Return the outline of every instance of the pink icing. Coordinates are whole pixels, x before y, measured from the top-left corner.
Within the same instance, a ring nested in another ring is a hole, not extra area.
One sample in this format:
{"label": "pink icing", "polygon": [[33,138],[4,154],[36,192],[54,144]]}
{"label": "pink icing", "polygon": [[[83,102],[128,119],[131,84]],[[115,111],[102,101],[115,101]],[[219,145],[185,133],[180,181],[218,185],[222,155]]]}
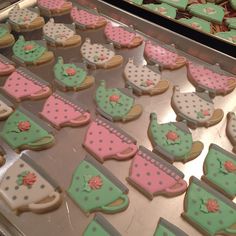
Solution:
{"label": "pink icing", "polygon": [[90,126],[85,137],[84,144],[84,146],[102,160],[102,161],[109,158],[109,157],[113,157],[129,148],[132,148],[133,150],[137,150],[137,146],[129,141],[124,141],[125,137],[120,134],[114,129],[113,132],[109,132],[111,131],[103,125],[98,124],[97,122],[93,121]]}
{"label": "pink icing", "polygon": [[155,45],[150,41],[146,41],[145,46],[144,52],[147,57],[151,60],[155,61],[157,64],[160,63],[164,65],[165,66],[175,66],[176,64],[176,62],[179,56],[177,54],[170,51],[156,44]]}
{"label": "pink icing", "polygon": [[38,0],[37,2],[39,6],[40,6],[47,9],[52,10],[60,9],[66,1],[62,0]]}
{"label": "pink icing", "polygon": [[112,25],[110,21],[106,26],[105,29],[105,33],[106,37],[112,41],[124,46],[128,46],[131,42],[135,36],[135,33],[128,32],[128,31],[121,27],[117,27],[113,26]]}
{"label": "pink icing", "polygon": [[17,99],[23,98],[27,96],[32,95],[40,91],[41,91],[44,86],[32,80],[28,79],[18,72],[16,71],[9,76],[4,85],[3,88],[8,94]]}
{"label": "pink icing", "polygon": [[0,74],[3,73],[7,73],[7,72],[12,70],[14,67],[14,66],[9,64],[5,64],[5,63],[0,61],[0,70],[1,70]]}
{"label": "pink icing", "polygon": [[71,11],[71,16],[73,20],[74,21],[79,23],[80,24],[87,26],[92,25],[96,25],[99,20],[104,19],[104,18],[98,15],[93,14],[84,10],[78,10],[75,6]]}
{"label": "pink icing", "polygon": [[70,104],[64,100],[59,97],[55,96],[56,95],[51,95],[47,100],[44,105],[43,110],[40,114],[43,116],[53,124],[57,125],[55,126],[60,126],[60,125],[75,119],[81,116],[81,115],[85,115],[88,113],[81,113],[82,109],[79,108],[72,104]]}
{"label": "pink icing", "polygon": [[191,62],[189,62],[188,67],[188,72],[193,80],[195,80],[198,84],[214,90],[222,90],[226,92],[230,89],[228,83],[229,80],[235,80],[235,78],[218,74],[209,69],[205,68],[204,66],[195,64]]}

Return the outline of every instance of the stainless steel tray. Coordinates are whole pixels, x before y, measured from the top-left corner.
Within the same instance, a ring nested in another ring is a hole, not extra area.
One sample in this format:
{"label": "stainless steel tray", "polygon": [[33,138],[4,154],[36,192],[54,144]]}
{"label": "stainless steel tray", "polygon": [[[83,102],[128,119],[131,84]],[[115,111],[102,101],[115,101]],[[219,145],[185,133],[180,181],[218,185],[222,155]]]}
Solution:
{"label": "stainless steel tray", "polygon": [[[180,217],[183,210],[183,195],[173,198],[155,197],[151,202],[125,181],[131,161],[118,162],[114,161],[108,161],[103,164],[129,188],[130,207],[124,212],[105,216],[124,236],[153,235],[157,223],[160,216],[165,218],[180,227],[190,235],[202,235]],[[228,72],[236,74],[236,63],[235,59],[204,46],[172,32],[114,7],[99,0],[79,0],[79,3],[92,8],[96,7],[102,14],[115,21],[119,21],[123,24],[131,25],[146,38],[152,37],[160,43],[175,44],[180,54],[185,55],[189,58],[200,63],[208,62],[213,64],[218,63]],[[0,211],[18,228],[27,236],[55,235],[60,236],[80,236],[93,217],[93,213],[87,218],[68,196],[64,193],[64,200],[62,205],[58,210],[42,215],[27,213],[17,216],[0,200]],[[38,152],[25,151],[56,180],[65,191],[69,187],[72,174],[79,163],[87,153],[81,146],[87,127],[81,128],[64,128],[59,131],[53,129],[56,139],[56,144],[50,149]],[[176,116],[170,105],[170,100],[172,93],[172,87],[167,92],[161,95],[151,97],[149,96],[136,97],[138,103],[143,105],[144,111],[139,119],[125,124],[117,123],[122,128],[137,139],[139,145],[142,145],[151,150],[151,144],[147,136],[150,112],[156,112],[160,122],[174,121]],[[98,70],[90,71],[96,79],[96,86],[80,92],[68,93],[72,97],[81,101],[91,112],[95,118],[95,108],[93,99],[96,88],[101,79],[105,79],[108,86],[124,87],[124,80],[122,76],[124,67],[129,57],[134,57],[137,61],[145,63],[143,56],[144,44],[134,49],[121,49],[116,51],[125,57],[124,65],[108,70]],[[201,178],[203,161],[207,152],[209,145],[212,141],[230,151],[232,147],[225,135],[226,118],[217,125],[210,128],[199,128],[192,131],[194,139],[198,139],[204,142],[205,148],[200,157],[184,165],[179,163],[173,164],[184,172],[186,181],[192,175]],[[194,87],[188,82],[186,75],[186,67],[172,72],[167,70],[162,72],[162,77],[169,80],[172,85],[180,85],[182,91],[194,91]],[[76,62],[81,62],[80,47],[62,49],[48,48],[54,52],[56,57],[60,55],[64,57],[65,61]],[[224,109],[225,113],[232,110],[236,111],[236,91],[224,97],[218,96],[214,99],[216,106]],[[49,82],[53,83],[53,63],[37,67],[29,67],[30,70]],[[106,42],[103,29],[91,31],[78,31],[82,38],[89,37],[94,41],[102,43]],[[0,139],[0,144],[7,150],[7,163],[0,170],[0,178],[6,170],[19,156],[11,150]],[[25,101],[19,104],[36,115],[40,111],[45,100],[31,102]],[[23,33],[27,39],[42,39],[41,29],[32,33]],[[55,21],[71,22],[69,16],[57,17]],[[2,53],[10,58],[12,54],[11,49],[2,51]],[[5,79],[0,79],[0,86],[4,83]],[[0,122],[0,129],[4,123]]]}

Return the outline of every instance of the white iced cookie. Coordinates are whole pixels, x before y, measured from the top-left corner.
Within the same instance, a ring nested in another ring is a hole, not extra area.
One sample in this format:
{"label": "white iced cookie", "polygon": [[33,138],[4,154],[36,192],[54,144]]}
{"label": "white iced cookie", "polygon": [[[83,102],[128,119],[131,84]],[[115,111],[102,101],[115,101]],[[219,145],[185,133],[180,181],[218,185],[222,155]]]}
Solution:
{"label": "white iced cookie", "polygon": [[0,120],[3,120],[7,118],[13,111],[13,109],[1,100],[1,97],[0,99]]}

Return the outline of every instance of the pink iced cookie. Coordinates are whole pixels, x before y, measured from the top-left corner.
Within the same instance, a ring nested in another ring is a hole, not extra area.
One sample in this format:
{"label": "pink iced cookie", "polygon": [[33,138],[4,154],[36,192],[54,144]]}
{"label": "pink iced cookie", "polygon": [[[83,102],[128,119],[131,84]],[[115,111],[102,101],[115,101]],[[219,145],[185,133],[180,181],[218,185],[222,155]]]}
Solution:
{"label": "pink iced cookie", "polygon": [[73,102],[72,102],[63,96],[62,93],[56,92],[58,93],[53,93],[47,100],[44,105],[43,109],[40,113],[40,115],[48,121],[55,127],[59,129],[66,126],[75,127],[81,126],[86,124],[89,123],[90,119],[90,113],[85,110],[81,107]]}
{"label": "pink iced cookie", "polygon": [[127,181],[141,192],[150,199],[153,199],[154,196],[161,195],[169,197],[173,197],[181,194],[185,192],[187,188],[187,184],[184,180],[184,174],[178,169],[157,155],[142,146],[140,146],[139,150],[136,154],[132,161],[129,174]]}
{"label": "pink iced cookie", "polygon": [[106,25],[104,33],[108,40],[112,42],[117,47],[121,47],[132,48],[138,46],[143,42],[143,38],[135,33],[135,31],[127,27],[115,26],[113,26],[111,22],[110,22]]}
{"label": "pink iced cookie", "polygon": [[84,29],[94,29],[99,28],[103,26],[107,23],[106,19],[98,14],[97,11],[93,10],[82,9],[78,9],[75,7],[73,7],[70,14],[72,19],[79,28]]}
{"label": "pink iced cookie", "polygon": [[165,48],[160,46],[157,44],[148,40],[145,44],[144,54],[147,59],[150,63],[158,64],[164,69],[168,69],[172,70],[177,69],[185,65],[187,61],[185,57],[181,56],[180,56],[175,52],[174,51],[175,49],[168,48],[168,49]]}
{"label": "pink iced cookie", "polygon": [[219,66],[210,66],[206,67],[192,62],[190,62],[186,65],[188,65],[187,75],[189,80],[198,88],[201,90],[207,90],[211,93],[209,94],[218,95],[225,95],[233,91],[233,90],[236,86],[236,78],[225,75],[223,71],[221,70]]}
{"label": "pink iced cookie", "polygon": [[22,67],[20,67],[8,77],[3,87],[2,88],[9,96],[13,97],[16,101],[20,102],[20,101],[28,99],[31,100],[35,100],[47,97],[51,94],[51,91],[50,84],[45,81],[44,81],[37,76],[26,69]]}
{"label": "pink iced cookie", "polygon": [[8,75],[12,73],[15,69],[15,64],[9,60],[1,54],[0,55],[0,76]]}
{"label": "pink iced cookie", "polygon": [[134,156],[138,149],[136,145],[136,140],[128,135],[128,134],[116,126],[112,123],[101,117],[100,117],[93,121],[90,126],[85,136],[83,145],[89,153],[93,155],[98,161],[103,162],[109,159],[115,159],[120,161],[132,158]]}

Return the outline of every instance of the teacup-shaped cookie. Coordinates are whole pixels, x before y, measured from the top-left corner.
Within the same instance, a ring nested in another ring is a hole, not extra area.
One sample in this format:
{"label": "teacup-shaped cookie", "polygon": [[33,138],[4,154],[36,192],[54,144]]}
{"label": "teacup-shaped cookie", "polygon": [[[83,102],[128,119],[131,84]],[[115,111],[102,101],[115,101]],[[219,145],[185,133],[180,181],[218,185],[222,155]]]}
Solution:
{"label": "teacup-shaped cookie", "polygon": [[38,29],[40,29],[45,23],[44,18],[40,16],[38,9],[34,8],[20,8],[20,7],[17,3],[10,11],[8,17],[8,21],[13,29],[18,32],[31,31]]}
{"label": "teacup-shaped cookie", "polygon": [[10,147],[16,151],[27,149],[34,150],[40,150],[45,149],[51,147],[54,143],[54,137],[46,129],[42,128],[43,124],[42,122],[31,114],[31,118],[25,110],[21,108],[21,110],[18,109],[13,113],[10,116],[6,121],[0,133],[0,136]]}
{"label": "teacup-shaped cookie", "polygon": [[116,177],[103,166],[93,158],[87,155],[84,160],[79,164],[73,175],[72,183],[67,191],[69,195],[79,206],[86,214],[96,211],[100,211],[106,213],[111,214],[123,211],[127,208],[129,204],[129,200],[127,196],[128,190]]}
{"label": "teacup-shaped cookie", "polygon": [[22,67],[19,67],[7,78],[3,87],[2,86],[3,91],[13,98],[18,102],[22,101],[23,100],[36,100],[41,99],[47,97],[52,93],[50,84],[43,80],[39,77],[28,70]]}
{"label": "teacup-shaped cookie", "polygon": [[54,56],[53,52],[49,51],[47,51],[47,47],[46,42],[42,40],[36,41],[25,41],[24,37],[23,36],[19,36],[18,40],[16,42],[13,47],[13,54],[14,54],[13,58],[19,62],[19,63],[29,65],[34,65],[43,64],[53,60]]}
{"label": "teacup-shaped cookie", "polygon": [[160,124],[158,123],[156,114],[151,112],[150,118],[150,122],[148,130],[148,135],[151,141],[155,153],[161,154],[166,159],[172,163],[175,161],[180,161],[184,163],[194,159],[200,155],[204,147],[202,142],[198,141],[193,142],[192,135],[187,125],[183,122],[171,122]]}
{"label": "teacup-shaped cookie", "polygon": [[14,106],[11,102],[0,94],[0,120],[4,120],[13,112]]}
{"label": "teacup-shaped cookie", "polygon": [[142,106],[138,104],[135,104],[135,100],[130,90],[125,88],[122,89],[118,88],[111,88],[107,89],[106,84],[104,80],[103,79],[100,83],[99,87],[97,88],[96,93],[95,99],[97,106],[97,110],[99,114],[112,121],[120,121],[125,122],[131,120],[136,119],[141,115],[142,111]]}
{"label": "teacup-shaped cookie", "polygon": [[33,161],[30,157],[25,154],[23,154],[14,164],[10,166],[4,175],[2,180],[0,184],[0,195],[5,201],[10,208],[18,214],[22,212],[29,211],[36,213],[42,213],[51,211],[57,208],[61,205],[62,200],[60,192],[61,192],[60,188],[52,178],[46,174],[44,170]]}
{"label": "teacup-shaped cookie", "polygon": [[171,164],[152,152],[142,146],[140,146],[139,150],[133,159],[130,167],[129,176],[126,180],[151,200],[156,196],[161,195],[169,197],[177,196],[185,192],[187,188],[187,184],[184,180],[184,174],[179,170]]}
{"label": "teacup-shaped cookie", "polygon": [[73,127],[77,127],[85,125],[89,123],[90,119],[90,114],[87,110],[82,108],[80,104],[77,104],[61,93],[57,92],[58,93],[53,93],[46,101],[43,107],[43,109],[40,113],[40,115],[48,121],[55,127],[58,129],[68,126]]}
{"label": "teacup-shaped cookie", "polygon": [[177,115],[177,119],[180,120],[186,120],[188,125],[194,128],[201,126],[207,127],[215,125],[221,121],[224,115],[224,113],[222,109],[215,109],[214,104],[210,97],[208,93],[202,92],[194,92],[182,93],[181,94],[179,86],[175,86],[173,90],[172,101],[171,99],[171,104],[174,110]]}
{"label": "teacup-shaped cookie", "polygon": [[132,87],[135,94],[139,95],[146,94],[153,95],[160,94],[166,91],[169,87],[169,81],[167,80],[161,80],[161,76],[160,74],[159,67],[150,67],[146,65],[139,65],[135,64],[133,59],[129,59],[128,63],[126,65],[124,70],[124,74],[126,81],[127,84]]}
{"label": "teacup-shaped cookie", "polygon": [[73,7],[70,14],[72,19],[76,25],[78,27],[83,30],[88,29],[96,29],[106,25],[107,22],[105,18],[100,15],[99,14],[96,10],[92,9],[86,9],[81,7],[78,9],[75,7]]}
{"label": "teacup-shaped cookie", "polygon": [[[6,48],[12,46],[14,44],[15,40],[14,36],[11,34],[10,33],[10,27],[6,24],[0,24],[0,49],[2,48]],[[1,71],[0,74],[1,76]]]}
{"label": "teacup-shaped cookie", "polygon": [[0,148],[0,167],[4,165],[6,160],[5,159],[5,153],[6,155],[5,151],[1,145]]}
{"label": "teacup-shaped cookie", "polygon": [[106,69],[110,68],[115,67],[123,63],[123,57],[120,55],[115,55],[115,52],[112,44],[92,44],[90,39],[86,38],[84,43],[81,48],[81,53],[84,60],[88,65],[89,66],[95,69],[96,68],[102,68]]}
{"label": "teacup-shaped cookie", "polygon": [[62,57],[58,57],[57,63],[55,64],[54,69],[55,80],[56,82],[63,91],[77,91],[85,89],[93,85],[95,80],[93,76],[88,75],[86,66],[84,64],[80,63],[64,63],[64,61]]}
{"label": "teacup-shaped cookie", "polygon": [[204,235],[214,236],[217,235],[233,236],[236,235],[236,227],[235,229],[236,222],[236,204],[203,182],[192,176],[190,179],[190,184],[186,193],[184,201],[184,213],[182,213],[182,217],[190,223],[194,227],[198,230]]}
{"label": "teacup-shaped cookie", "polygon": [[132,158],[135,154],[137,152],[138,148],[136,144],[137,141],[121,129],[112,123],[101,117],[100,117],[93,121],[90,125],[85,136],[83,144],[87,151],[93,155],[98,161],[103,162],[109,159],[115,159],[119,161],[126,160]]}
{"label": "teacup-shaped cookie", "polygon": [[53,18],[52,18],[44,25],[43,30],[44,37],[51,46],[60,46],[65,47],[74,46],[80,44],[81,40],[81,37],[78,35],[76,33],[74,24],[67,24],[59,23],[55,23]]}
{"label": "teacup-shaped cookie", "polygon": [[227,115],[227,122],[226,131],[227,137],[228,137],[230,141],[233,146],[233,152],[235,152],[236,154],[236,116],[234,112],[229,112]]}
{"label": "teacup-shaped cookie", "polygon": [[234,29],[231,30],[223,32],[218,32],[213,35],[220,38],[222,38],[220,39],[226,40],[235,45],[236,45],[236,30]]}
{"label": "teacup-shaped cookie", "polygon": [[15,69],[15,63],[11,61],[7,58],[1,54],[0,55],[0,76],[3,76],[11,74]]}

